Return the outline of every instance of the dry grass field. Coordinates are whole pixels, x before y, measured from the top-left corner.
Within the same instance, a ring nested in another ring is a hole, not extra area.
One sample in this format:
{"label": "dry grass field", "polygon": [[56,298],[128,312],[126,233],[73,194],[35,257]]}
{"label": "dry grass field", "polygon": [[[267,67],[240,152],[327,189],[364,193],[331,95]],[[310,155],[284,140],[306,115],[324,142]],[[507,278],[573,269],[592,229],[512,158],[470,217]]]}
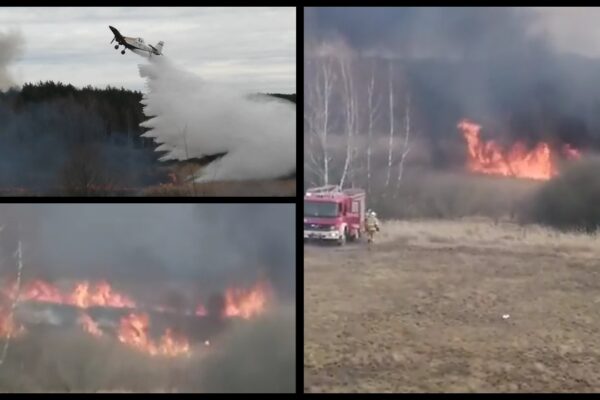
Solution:
{"label": "dry grass field", "polygon": [[370,252],[363,242],[342,247],[305,245],[305,321],[304,390],[309,392],[600,392],[600,241],[600,237],[573,233],[567,234],[535,226],[522,227],[508,222],[492,223],[487,219],[384,222],[381,234]]}
{"label": "dry grass field", "polygon": [[[208,348],[201,343],[192,342],[189,356],[174,357],[152,356],[122,344],[112,336],[94,337],[83,332],[79,327],[45,326],[30,327],[27,333],[11,341],[4,364],[0,364],[0,393],[36,393],[51,392],[74,393],[115,392],[159,393],[255,393],[280,392],[289,393],[295,392],[295,316],[292,306],[286,305],[253,320],[234,321],[227,331],[211,339],[211,344]],[[5,338],[0,338],[0,354],[5,342]]]}
{"label": "dry grass field", "polygon": [[170,184],[162,184],[146,188],[141,192],[145,196],[176,196],[180,197],[189,196],[213,196],[234,197],[238,196],[253,197],[294,197],[296,193],[296,179],[286,179],[284,180],[265,180],[218,182]]}

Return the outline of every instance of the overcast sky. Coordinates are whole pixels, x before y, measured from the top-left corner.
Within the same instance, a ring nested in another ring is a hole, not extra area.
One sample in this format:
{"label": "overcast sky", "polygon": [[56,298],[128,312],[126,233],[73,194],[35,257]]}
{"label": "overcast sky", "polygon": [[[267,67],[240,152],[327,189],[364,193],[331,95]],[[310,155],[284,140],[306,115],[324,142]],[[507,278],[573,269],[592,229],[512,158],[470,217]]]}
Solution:
{"label": "overcast sky", "polygon": [[143,7],[137,8],[93,7],[49,8],[35,7],[11,8],[0,8],[0,32],[18,29],[24,38],[24,51],[19,60],[10,67],[19,83],[52,80],[83,86],[89,84],[102,87],[108,84],[138,90],[143,90],[144,81],[139,75],[137,65],[145,60],[129,51],[123,56],[109,44],[113,36],[107,25],[115,26],[124,36],[141,37],[148,43],[155,44],[161,40],[165,42],[163,53],[175,63],[208,80],[231,84],[250,91],[296,93],[296,8],[177,8]]}
{"label": "overcast sky", "polygon": [[592,58],[600,58],[600,12],[600,8],[596,7],[541,7],[537,8],[533,8],[540,18],[536,22],[531,28],[532,32],[544,34],[550,39],[552,44],[560,51],[572,53]]}

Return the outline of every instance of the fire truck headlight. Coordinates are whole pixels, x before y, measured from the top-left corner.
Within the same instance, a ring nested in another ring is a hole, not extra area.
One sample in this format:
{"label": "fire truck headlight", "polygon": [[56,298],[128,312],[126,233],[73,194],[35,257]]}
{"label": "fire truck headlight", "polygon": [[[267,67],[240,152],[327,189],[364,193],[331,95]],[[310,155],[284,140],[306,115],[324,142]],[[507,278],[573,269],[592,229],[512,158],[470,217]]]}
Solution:
{"label": "fire truck headlight", "polygon": [[333,225],[329,227],[330,231],[334,231],[337,230],[337,227],[334,225]]}

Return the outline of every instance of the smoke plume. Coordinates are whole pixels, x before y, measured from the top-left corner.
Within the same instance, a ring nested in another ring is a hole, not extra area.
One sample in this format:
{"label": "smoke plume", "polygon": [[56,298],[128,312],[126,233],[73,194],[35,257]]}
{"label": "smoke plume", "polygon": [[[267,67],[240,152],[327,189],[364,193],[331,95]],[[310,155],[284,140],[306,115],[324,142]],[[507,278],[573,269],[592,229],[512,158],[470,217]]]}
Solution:
{"label": "smoke plume", "polygon": [[[456,125],[463,118],[470,118],[483,126],[483,135],[508,142],[519,139],[531,146],[542,141],[558,145],[565,143],[587,149],[600,148],[600,86],[592,83],[600,81],[600,59],[569,50],[569,41],[557,42],[549,30],[566,29],[578,23],[589,23],[589,19],[575,20],[571,15],[556,9],[551,16],[562,15],[562,24],[547,24],[548,13],[529,8],[419,7],[375,8],[313,8],[306,11],[305,39],[309,49],[325,43],[342,42],[356,53],[355,68],[367,77],[374,67],[376,76],[386,80],[391,66],[396,83],[396,98],[403,100],[409,92],[413,112],[411,124],[428,142],[434,162],[443,167],[450,159],[462,163],[465,157],[451,154],[449,140],[462,145],[462,139],[457,133]],[[376,131],[388,131],[386,121],[380,121]],[[400,104],[396,115],[399,120],[403,118],[404,106]],[[384,81],[380,87],[387,89]]]}
{"label": "smoke plume", "polygon": [[0,90],[7,90],[15,85],[15,81],[8,68],[11,64],[19,58],[23,51],[24,39],[19,31],[8,31],[10,32],[0,33]]}
{"label": "smoke plume", "polygon": [[287,176],[295,171],[295,107],[287,102],[276,100],[258,99],[224,86],[205,81],[194,75],[178,68],[164,57],[152,57],[147,64],[140,65],[140,76],[147,78],[148,91],[141,102],[145,105],[144,112],[150,119],[141,125],[150,129],[144,136],[154,138],[160,145],[157,150],[167,152],[162,160],[198,158],[223,155],[204,167],[195,180],[199,181],[265,179]]}
{"label": "smoke plume", "polygon": [[0,206],[0,223],[4,228],[0,235],[2,265],[0,269],[4,276],[15,276],[14,254],[17,240],[23,240],[25,269],[24,278],[91,280],[105,279],[126,285],[133,284],[144,287],[156,284],[178,287],[190,284],[200,291],[217,293],[232,285],[246,286],[264,278],[273,286],[279,297],[293,299],[295,286],[294,227],[293,205],[275,204],[211,204],[199,205],[177,204],[64,204],[10,205]]}

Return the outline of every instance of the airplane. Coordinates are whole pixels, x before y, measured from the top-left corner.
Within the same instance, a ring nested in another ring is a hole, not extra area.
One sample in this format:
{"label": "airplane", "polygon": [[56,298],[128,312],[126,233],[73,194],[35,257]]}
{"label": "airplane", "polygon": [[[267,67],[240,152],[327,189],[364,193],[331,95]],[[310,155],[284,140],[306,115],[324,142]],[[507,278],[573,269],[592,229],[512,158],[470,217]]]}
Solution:
{"label": "airplane", "polygon": [[147,45],[142,38],[136,38],[126,37],[122,36],[116,28],[109,26],[110,30],[114,33],[114,37],[110,43],[112,44],[116,39],[117,43],[118,43],[115,47],[117,50],[121,44],[124,48],[121,52],[121,54],[125,55],[125,50],[128,49],[137,54],[142,55],[146,55],[150,58],[153,54],[156,55],[162,55],[162,48],[165,42],[161,41],[157,43],[156,47],[149,44]]}

